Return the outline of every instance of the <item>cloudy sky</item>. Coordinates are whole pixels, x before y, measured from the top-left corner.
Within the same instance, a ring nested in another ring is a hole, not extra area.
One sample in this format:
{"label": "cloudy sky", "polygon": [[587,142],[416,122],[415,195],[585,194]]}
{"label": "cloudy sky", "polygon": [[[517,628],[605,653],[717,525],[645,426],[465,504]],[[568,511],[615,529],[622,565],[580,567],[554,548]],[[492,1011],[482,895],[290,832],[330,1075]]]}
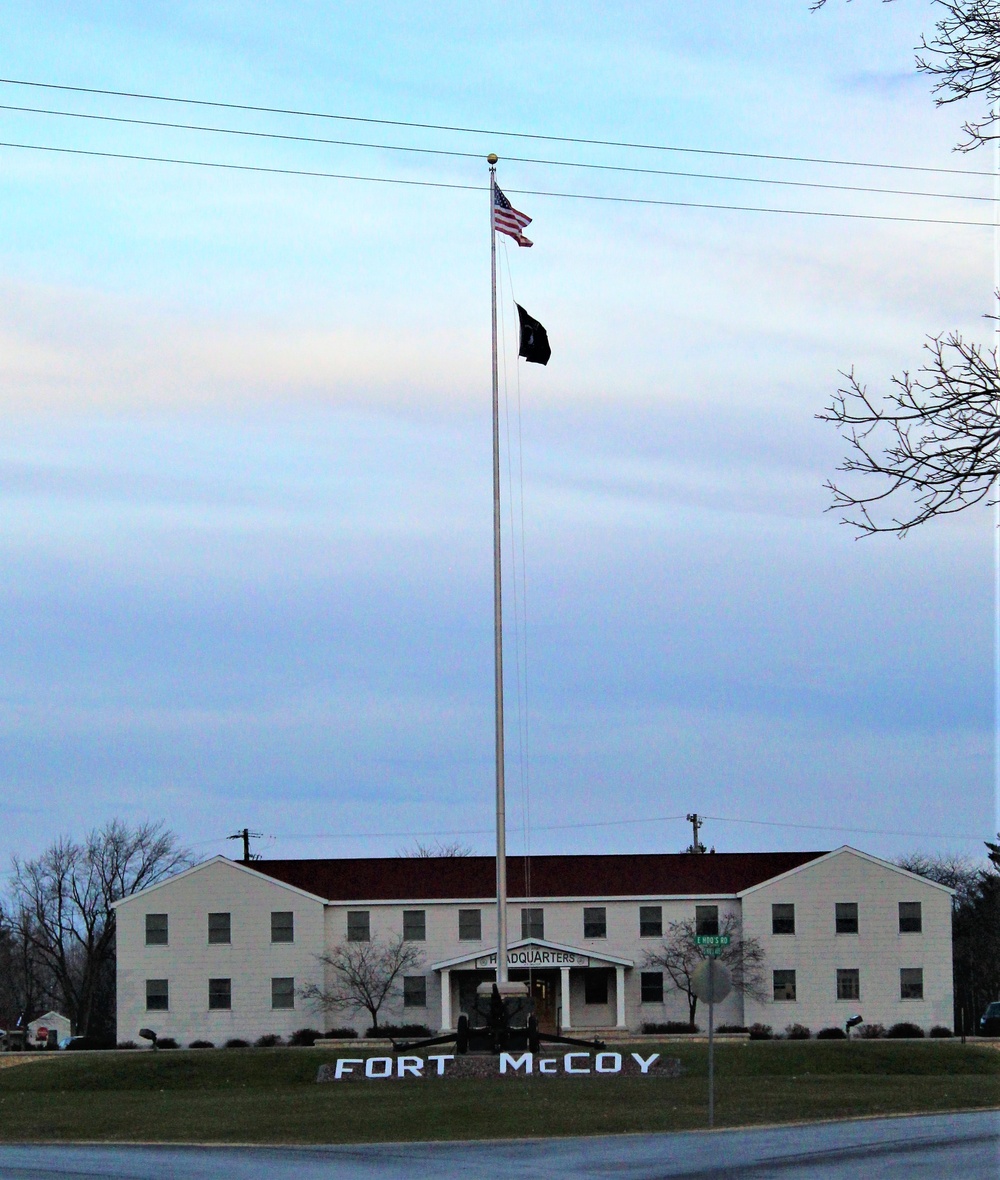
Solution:
{"label": "cloudy sky", "polygon": [[[702,836],[720,850],[857,846],[889,857],[916,848],[977,854],[997,825],[992,785],[992,525],[986,508],[896,539],[859,541],[824,508],[843,444],[816,417],[851,364],[876,388],[918,361],[925,334],[955,328],[984,340],[992,279],[992,232],[986,227],[691,207],[697,204],[988,222],[991,178],[698,153],[727,152],[989,171],[989,158],[954,156],[962,110],[935,110],[911,49],[934,16],[927,3],[831,5],[812,16],[806,0],[676,3],[141,3],[44,0],[3,6],[5,79],[369,118],[367,123],[0,84],[2,136],[0,151],[0,779],[4,797],[0,863],[113,817],[162,819],[201,855],[236,850],[224,837],[248,824],[266,856],[374,855],[454,837],[486,853],[492,848],[492,634],[487,151],[500,153],[499,182],[532,218],[532,251],[501,243],[511,847],[539,852],[680,850],[690,838],[685,812],[710,815]],[[554,354],[547,369],[515,361],[512,295],[547,326]],[[129,160],[74,152],[117,153],[418,182],[406,185]],[[351,146],[73,118],[71,113],[353,142]],[[511,137],[502,131],[699,150],[679,152]],[[908,189],[927,197],[801,187],[805,184]],[[400,122],[492,131],[421,130]]]}

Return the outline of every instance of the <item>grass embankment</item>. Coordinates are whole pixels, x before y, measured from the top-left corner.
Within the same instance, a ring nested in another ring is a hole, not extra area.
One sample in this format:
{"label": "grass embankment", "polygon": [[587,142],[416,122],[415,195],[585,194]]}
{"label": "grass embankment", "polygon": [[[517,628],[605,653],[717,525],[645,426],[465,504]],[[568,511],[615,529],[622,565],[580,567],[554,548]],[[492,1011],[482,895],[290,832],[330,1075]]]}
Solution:
{"label": "grass embankment", "polygon": [[[707,1048],[703,1045],[653,1046],[682,1060],[686,1073],[679,1079],[558,1077],[525,1079],[400,1081],[314,1084],[317,1068],[337,1055],[327,1050],[225,1050],[76,1054],[0,1071],[0,1140],[52,1140],[325,1143],[421,1139],[451,1139],[662,1131],[704,1128],[707,1116]],[[760,1043],[720,1045],[716,1051],[716,1122],[718,1126],[1000,1106],[1000,1051],[945,1042]]]}

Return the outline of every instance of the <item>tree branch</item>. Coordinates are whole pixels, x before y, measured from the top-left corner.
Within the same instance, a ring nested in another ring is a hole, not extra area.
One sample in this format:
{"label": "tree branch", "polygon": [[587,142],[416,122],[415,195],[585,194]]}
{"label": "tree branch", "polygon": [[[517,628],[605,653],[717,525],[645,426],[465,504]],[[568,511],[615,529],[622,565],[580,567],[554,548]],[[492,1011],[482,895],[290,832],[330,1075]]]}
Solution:
{"label": "tree branch", "polygon": [[[915,377],[908,372],[892,379],[892,389],[880,399],[874,399],[852,370],[843,374],[847,383],[818,418],[838,425],[850,450],[839,471],[877,477],[875,491],[855,491],[830,480],[825,486],[834,494],[831,508],[845,511],[844,521],[865,534],[891,532],[903,536],[909,529],[936,517],[956,513],[986,499],[1000,471],[998,399],[1000,395],[996,350],[987,352],[955,332],[929,338],[925,344],[926,361]],[[892,500],[891,516],[884,517],[878,510]]]}

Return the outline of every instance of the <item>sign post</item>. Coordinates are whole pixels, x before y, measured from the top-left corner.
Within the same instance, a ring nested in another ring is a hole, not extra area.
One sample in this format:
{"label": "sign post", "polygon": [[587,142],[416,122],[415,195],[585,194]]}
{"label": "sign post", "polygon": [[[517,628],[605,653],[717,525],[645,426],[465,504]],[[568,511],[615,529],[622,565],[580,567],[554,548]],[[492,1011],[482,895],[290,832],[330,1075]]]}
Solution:
{"label": "sign post", "polygon": [[708,1062],[709,1093],[708,1098],[708,1128],[714,1127],[714,1005],[727,997],[732,989],[732,977],[725,964],[717,964],[715,960],[730,943],[730,935],[696,935],[695,942],[708,958],[692,972],[691,985],[693,993],[708,1004],[709,1015]]}

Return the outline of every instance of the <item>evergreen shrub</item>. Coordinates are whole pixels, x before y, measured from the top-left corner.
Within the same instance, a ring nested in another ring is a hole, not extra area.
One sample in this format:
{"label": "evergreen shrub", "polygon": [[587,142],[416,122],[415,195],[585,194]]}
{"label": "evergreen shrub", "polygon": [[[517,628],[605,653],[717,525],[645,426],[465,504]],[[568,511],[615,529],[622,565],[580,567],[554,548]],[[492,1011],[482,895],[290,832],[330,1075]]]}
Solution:
{"label": "evergreen shrub", "polygon": [[309,1028],[302,1028],[292,1033],[289,1039],[289,1045],[294,1046],[312,1046],[315,1042],[322,1034],[317,1030]]}
{"label": "evergreen shrub", "polygon": [[916,1025],[910,1022],[898,1022],[890,1027],[886,1033],[886,1037],[896,1039],[923,1038],[925,1035],[923,1029]]}

